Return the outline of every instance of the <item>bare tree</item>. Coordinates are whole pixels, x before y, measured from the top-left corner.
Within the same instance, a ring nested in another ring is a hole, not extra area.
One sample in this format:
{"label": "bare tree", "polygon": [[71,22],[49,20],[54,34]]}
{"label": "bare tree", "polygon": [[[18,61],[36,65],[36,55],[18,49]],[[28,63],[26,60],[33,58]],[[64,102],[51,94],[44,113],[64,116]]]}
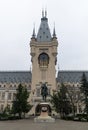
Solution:
{"label": "bare tree", "polygon": [[72,107],[72,112],[74,117],[76,115],[74,114],[81,112],[81,107],[82,101],[81,103],[82,95],[80,91],[79,86],[71,85],[66,85],[67,87],[67,91],[68,97],[70,100]]}

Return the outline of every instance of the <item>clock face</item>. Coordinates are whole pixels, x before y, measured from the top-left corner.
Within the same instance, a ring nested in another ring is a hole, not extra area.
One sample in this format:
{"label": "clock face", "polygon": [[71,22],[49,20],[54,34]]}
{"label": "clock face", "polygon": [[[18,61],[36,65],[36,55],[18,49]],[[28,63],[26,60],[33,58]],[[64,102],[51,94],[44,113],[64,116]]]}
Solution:
{"label": "clock face", "polygon": [[42,66],[48,66],[49,62],[49,58],[48,54],[44,53],[41,53],[38,58],[39,65]]}

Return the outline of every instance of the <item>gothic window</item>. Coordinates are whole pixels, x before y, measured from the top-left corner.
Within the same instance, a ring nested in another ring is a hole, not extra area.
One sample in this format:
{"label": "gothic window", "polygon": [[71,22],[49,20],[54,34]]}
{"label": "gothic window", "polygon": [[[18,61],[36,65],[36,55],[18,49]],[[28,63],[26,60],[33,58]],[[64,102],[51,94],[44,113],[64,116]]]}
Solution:
{"label": "gothic window", "polygon": [[12,100],[11,99],[12,94],[10,93],[8,93],[8,100]]}
{"label": "gothic window", "polygon": [[2,92],[2,100],[5,100],[5,92]]}
{"label": "gothic window", "polygon": [[40,66],[40,67],[47,66],[48,68],[49,60],[49,56],[45,53],[41,53],[38,58],[38,62]]}
{"label": "gothic window", "polygon": [[7,108],[10,109],[10,104],[7,104]]}
{"label": "gothic window", "polygon": [[16,85],[13,86],[16,88]]}
{"label": "gothic window", "polygon": [[3,86],[6,87],[6,85]]}
{"label": "gothic window", "polygon": [[13,100],[17,99],[16,98],[16,93],[13,93]]}
{"label": "gothic window", "polygon": [[12,87],[12,85],[9,86]]}
{"label": "gothic window", "polygon": [[4,104],[1,104],[1,111],[5,110],[4,109]]}

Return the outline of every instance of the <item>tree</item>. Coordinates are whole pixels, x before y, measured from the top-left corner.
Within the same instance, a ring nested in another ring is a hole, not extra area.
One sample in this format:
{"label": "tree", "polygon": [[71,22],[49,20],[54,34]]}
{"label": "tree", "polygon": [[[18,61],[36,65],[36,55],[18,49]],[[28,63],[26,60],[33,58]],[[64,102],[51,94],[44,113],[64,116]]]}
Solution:
{"label": "tree", "polygon": [[58,91],[57,93],[53,93],[53,95],[51,97],[51,102],[56,112],[59,113],[60,111],[60,93]]}
{"label": "tree", "polygon": [[83,95],[83,100],[85,104],[85,110],[84,110],[87,114],[88,116],[88,83],[85,73],[83,73],[81,81],[81,87],[80,88]]}
{"label": "tree", "polygon": [[19,85],[16,91],[17,91],[15,98],[14,102],[13,100],[12,108],[12,112],[14,115],[18,113],[19,114],[19,118],[22,118],[22,114],[23,112],[25,117],[25,113],[26,113],[31,109],[31,105],[29,104],[27,100],[29,97],[29,93],[26,88],[27,87],[25,87],[20,84]]}
{"label": "tree", "polygon": [[72,108],[72,113],[74,117],[75,115],[75,113],[80,111],[80,103],[82,98],[81,93],[79,88],[71,85],[66,85],[67,89],[68,97],[70,101]]}
{"label": "tree", "polygon": [[67,96],[67,88],[66,87],[62,82],[61,86],[60,91],[57,91],[57,92],[52,95],[54,96],[51,96],[51,102],[53,105],[53,106],[58,114],[59,112],[61,116],[61,118],[67,117],[65,116],[68,115],[70,113],[71,109],[71,107],[70,102]]}

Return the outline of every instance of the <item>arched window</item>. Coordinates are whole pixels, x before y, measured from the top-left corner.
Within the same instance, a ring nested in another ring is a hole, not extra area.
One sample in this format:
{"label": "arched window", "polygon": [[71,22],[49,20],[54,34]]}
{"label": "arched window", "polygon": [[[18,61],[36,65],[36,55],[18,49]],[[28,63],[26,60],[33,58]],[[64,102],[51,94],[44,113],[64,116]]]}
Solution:
{"label": "arched window", "polygon": [[41,53],[38,58],[38,62],[41,67],[46,66],[48,66],[49,62],[49,58],[48,54],[44,53]]}

